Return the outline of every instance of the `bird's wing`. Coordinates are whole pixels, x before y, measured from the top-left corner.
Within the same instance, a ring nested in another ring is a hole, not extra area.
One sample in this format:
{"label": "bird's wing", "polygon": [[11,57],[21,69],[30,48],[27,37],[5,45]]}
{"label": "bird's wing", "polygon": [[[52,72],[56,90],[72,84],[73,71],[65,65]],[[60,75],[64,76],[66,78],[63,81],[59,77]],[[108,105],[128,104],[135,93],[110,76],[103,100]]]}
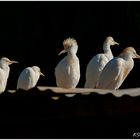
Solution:
{"label": "bird's wing", "polygon": [[123,72],[124,66],[123,68],[124,62],[124,60],[120,58],[116,58],[108,62],[104,69],[103,70],[99,79],[99,81],[97,85],[97,88],[112,89],[116,89],[116,85],[117,87],[118,85],[120,82],[120,81],[123,77]]}
{"label": "bird's wing", "polygon": [[86,75],[86,80],[85,87],[92,88],[94,88],[95,87],[101,73],[106,64],[107,64],[108,60],[104,54],[97,54],[99,55],[95,55],[90,61],[87,66]]}
{"label": "bird's wing", "polygon": [[3,70],[1,68],[0,71],[0,84],[2,87],[3,79],[5,79],[5,74]]}
{"label": "bird's wing", "polygon": [[32,73],[31,70],[32,72],[31,68],[25,68],[21,73],[18,79],[17,88],[17,89],[20,88],[25,89],[29,87],[29,86],[32,81],[31,77]]}
{"label": "bird's wing", "polygon": [[99,54],[97,61],[99,65],[100,66],[98,66],[100,71],[102,71],[105,66],[108,62],[108,58],[104,55],[106,54]]}
{"label": "bird's wing", "polygon": [[61,73],[62,78],[64,74],[65,75],[66,72],[69,72],[69,68],[67,64],[67,61],[66,57],[62,59],[57,65],[55,69],[55,75],[59,77]]}

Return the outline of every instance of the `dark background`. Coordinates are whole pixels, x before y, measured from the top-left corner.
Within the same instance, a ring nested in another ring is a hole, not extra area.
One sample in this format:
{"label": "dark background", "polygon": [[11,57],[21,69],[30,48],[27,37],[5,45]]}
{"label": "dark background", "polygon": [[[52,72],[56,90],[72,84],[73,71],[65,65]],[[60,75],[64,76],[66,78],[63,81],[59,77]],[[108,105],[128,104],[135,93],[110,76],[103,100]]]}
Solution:
{"label": "dark background", "polygon": [[[18,77],[21,71],[26,67],[34,65],[38,65],[46,76],[40,78],[37,85],[52,86],[56,86],[54,74],[54,69],[57,63],[66,55],[58,56],[59,51],[63,49],[62,42],[68,37],[72,37],[76,39],[79,45],[79,49],[77,54],[80,60],[81,70],[81,78],[78,87],[83,87],[85,80],[85,72],[87,64],[89,61],[95,54],[103,52],[102,45],[107,36],[112,36],[116,41],[120,43],[120,47],[112,47],[113,54],[116,56],[127,46],[132,46],[136,49],[138,54],[140,54],[140,2],[110,2],[96,2],[92,1],[88,2],[82,1],[76,2],[49,2],[45,1],[39,2],[0,2],[0,57],[6,56],[10,59],[19,61],[19,64],[15,64],[11,65],[11,69],[7,87],[7,89],[15,89]],[[73,98],[67,98],[63,96],[57,102],[51,99],[50,94],[55,94],[50,91],[45,91],[43,95],[42,93],[35,88],[27,93],[19,90],[16,94],[9,94],[6,92],[0,96],[0,126],[2,130],[0,136],[2,138],[133,138],[134,133],[140,132],[140,112],[140,98],[138,97],[133,98],[128,96],[124,96],[120,98],[115,98],[113,95],[109,94],[103,96],[95,94],[84,96],[77,95]],[[121,87],[122,88],[134,88],[140,86],[139,78],[140,64],[140,60],[135,60],[135,66]]]}
{"label": "dark background", "polygon": [[[87,64],[89,61],[95,54],[103,52],[102,45],[104,41],[107,36],[111,36],[120,43],[120,47],[112,47],[113,54],[116,56],[127,46],[134,46],[138,54],[140,54],[140,41],[139,43],[140,35],[140,2],[106,2],[97,2],[91,1],[87,2],[83,1],[79,2],[72,2],[58,1],[54,2],[42,1],[43,2],[35,1],[30,2],[0,2],[0,57],[5,56],[10,59],[19,61],[19,64],[12,65],[7,87],[9,89],[15,89],[18,76],[23,69],[28,66],[36,65],[40,66],[41,70],[47,76],[44,78],[40,78],[38,85],[52,86],[56,86],[54,74],[54,69],[57,63],[66,55],[58,56],[59,51],[63,49],[62,43],[64,39],[68,37],[72,37],[76,39],[79,45],[79,49],[77,54],[80,60],[81,68],[81,78],[78,87],[83,87],[85,80],[85,72]],[[138,73],[140,69],[140,60],[135,60],[135,66],[133,70],[124,83],[120,88],[126,88],[139,87]]]}

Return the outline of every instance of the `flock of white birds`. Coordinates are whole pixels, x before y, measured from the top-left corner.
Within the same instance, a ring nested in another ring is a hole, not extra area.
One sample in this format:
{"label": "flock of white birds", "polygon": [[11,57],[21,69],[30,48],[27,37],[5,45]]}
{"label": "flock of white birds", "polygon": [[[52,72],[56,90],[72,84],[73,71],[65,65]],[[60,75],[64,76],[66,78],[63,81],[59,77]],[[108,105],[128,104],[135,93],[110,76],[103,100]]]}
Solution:
{"label": "flock of white birds", "polygon": [[[138,55],[133,47],[129,47],[125,48],[119,56],[115,57],[113,55],[110,47],[116,45],[120,45],[111,37],[107,37],[103,43],[103,47],[104,53],[98,54],[94,56],[93,57],[89,62],[87,66],[86,73],[86,77],[85,88],[107,89],[112,89],[114,90],[119,88],[128,75],[132,69],[134,65],[134,61],[132,60],[135,58],[139,58],[140,60],[140,56]],[[58,54],[60,55],[63,53],[67,53],[67,54],[57,65],[55,69],[56,84],[58,87],[70,89],[72,88],[76,88],[80,79],[80,65],[79,60],[76,54],[78,50],[78,45],[76,40],[72,38],[67,38],[67,39],[63,41],[64,50],[63,50]],[[29,90],[30,89],[35,87],[40,77],[40,75],[44,76],[44,74],[43,74],[38,66],[31,66],[33,67],[28,67],[23,70],[19,76],[17,83],[17,89]],[[15,63],[19,63],[16,61],[12,61],[5,57],[0,58],[0,93],[4,92],[6,88],[7,82],[9,75],[10,69],[9,65]],[[71,97],[75,95],[73,94],[69,94],[65,96],[67,96]]]}

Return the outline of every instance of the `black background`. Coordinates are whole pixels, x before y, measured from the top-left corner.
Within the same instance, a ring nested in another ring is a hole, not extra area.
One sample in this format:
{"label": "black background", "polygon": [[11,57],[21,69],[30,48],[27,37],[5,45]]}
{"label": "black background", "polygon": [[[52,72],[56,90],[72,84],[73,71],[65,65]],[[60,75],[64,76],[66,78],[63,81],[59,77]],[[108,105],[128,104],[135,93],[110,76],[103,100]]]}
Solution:
{"label": "black background", "polygon": [[[21,71],[26,67],[34,65],[38,65],[46,76],[45,78],[40,78],[38,85],[52,86],[56,86],[54,74],[54,69],[57,63],[66,55],[58,56],[59,51],[63,49],[62,43],[64,39],[68,37],[72,37],[76,39],[79,45],[79,49],[77,54],[80,60],[81,70],[81,78],[78,87],[83,87],[85,80],[85,72],[87,64],[89,61],[95,54],[103,52],[102,47],[103,42],[107,36],[111,36],[120,43],[120,47],[112,47],[113,54],[116,56],[127,46],[132,46],[136,49],[138,54],[140,54],[140,45],[139,41],[140,37],[140,9],[139,11],[140,3],[138,2],[106,2],[108,1],[97,2],[91,1],[87,2],[83,1],[79,2],[53,1],[54,2],[44,1],[41,2],[37,1],[28,2],[0,2],[0,57],[5,56],[10,59],[19,61],[19,64],[15,64],[11,66],[11,71],[8,82],[7,88],[14,89],[16,88],[17,79]],[[139,87],[138,73],[140,69],[139,67],[140,63],[139,60],[135,60],[135,66],[133,70],[125,81],[121,88]]]}
{"label": "black background", "polygon": [[[81,1],[77,2],[65,2],[33,1],[31,2],[0,2],[0,57],[6,56],[10,59],[19,61],[19,64],[15,64],[11,65],[11,69],[7,87],[7,89],[15,89],[16,87],[17,79],[21,71],[26,67],[34,65],[38,65],[46,76],[40,78],[37,85],[52,86],[56,86],[54,73],[54,69],[57,64],[65,55],[60,56],[56,55],[63,49],[62,42],[68,37],[72,37],[77,40],[79,47],[77,54],[80,60],[81,72],[81,78],[78,87],[83,87],[85,80],[85,72],[87,64],[89,61],[95,54],[103,52],[102,45],[107,36],[112,36],[116,41],[120,43],[119,47],[112,47],[113,54],[116,56],[127,46],[133,46],[139,55],[140,53],[140,2],[112,2],[103,1],[101,2],[88,1],[90,2]],[[19,91],[15,96],[7,93],[2,94],[0,101],[0,122],[3,134],[0,137],[6,138],[89,138],[122,138],[132,138],[134,132],[140,132],[139,109],[140,97],[133,98],[128,96],[124,96],[121,98],[116,98],[111,94],[103,96],[95,94],[88,96],[77,96],[71,99],[64,97],[57,101],[51,100],[49,96],[50,92],[49,90],[47,94],[41,94],[36,88],[28,94]],[[135,60],[135,66],[121,87],[122,88],[132,88],[139,87],[140,83],[139,80],[140,60]]]}

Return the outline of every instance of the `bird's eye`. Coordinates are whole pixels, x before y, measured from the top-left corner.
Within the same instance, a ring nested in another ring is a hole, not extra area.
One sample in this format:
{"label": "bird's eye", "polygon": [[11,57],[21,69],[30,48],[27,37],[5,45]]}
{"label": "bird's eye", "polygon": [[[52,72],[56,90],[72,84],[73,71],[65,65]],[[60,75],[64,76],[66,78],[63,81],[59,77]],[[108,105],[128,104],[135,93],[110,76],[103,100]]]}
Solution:
{"label": "bird's eye", "polygon": [[6,62],[8,63],[9,62],[6,58],[5,61]]}
{"label": "bird's eye", "polygon": [[135,52],[133,52],[134,56],[137,56],[137,53]]}

